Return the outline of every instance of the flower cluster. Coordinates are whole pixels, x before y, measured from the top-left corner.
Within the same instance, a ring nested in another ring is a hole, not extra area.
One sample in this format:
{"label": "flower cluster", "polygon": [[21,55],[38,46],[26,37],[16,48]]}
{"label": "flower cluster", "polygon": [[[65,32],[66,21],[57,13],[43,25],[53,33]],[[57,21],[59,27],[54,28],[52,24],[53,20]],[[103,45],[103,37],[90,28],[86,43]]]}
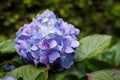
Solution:
{"label": "flower cluster", "polygon": [[6,64],[3,66],[6,71],[10,71],[16,68],[14,67],[16,66],[12,65]]}
{"label": "flower cluster", "polygon": [[17,53],[28,63],[34,63],[35,65],[39,65],[37,64],[42,63],[46,65],[49,65],[54,62],[58,62],[61,66],[62,68],[66,68],[66,69],[70,68],[73,63],[73,60],[75,53],[74,53],[76,48],[79,46],[79,43],[76,37],[79,33],[79,30],[75,28],[74,27],[72,24],[67,24],[69,23],[65,22],[60,18],[56,18],[56,17],[52,11],[48,10],[47,10],[42,13],[43,14],[38,14],[32,21],[30,24],[26,24],[22,27],[19,30],[16,35],[16,37],[14,41],[16,48]]}

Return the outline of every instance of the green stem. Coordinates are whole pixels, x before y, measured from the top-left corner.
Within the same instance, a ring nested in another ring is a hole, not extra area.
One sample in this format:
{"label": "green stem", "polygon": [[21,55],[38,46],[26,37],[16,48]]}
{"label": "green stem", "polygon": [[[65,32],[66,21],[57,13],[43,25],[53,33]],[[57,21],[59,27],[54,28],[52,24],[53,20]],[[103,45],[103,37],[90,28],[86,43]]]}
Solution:
{"label": "green stem", "polygon": [[46,76],[45,80],[48,80],[48,72],[50,68],[50,66],[47,66],[46,69]]}

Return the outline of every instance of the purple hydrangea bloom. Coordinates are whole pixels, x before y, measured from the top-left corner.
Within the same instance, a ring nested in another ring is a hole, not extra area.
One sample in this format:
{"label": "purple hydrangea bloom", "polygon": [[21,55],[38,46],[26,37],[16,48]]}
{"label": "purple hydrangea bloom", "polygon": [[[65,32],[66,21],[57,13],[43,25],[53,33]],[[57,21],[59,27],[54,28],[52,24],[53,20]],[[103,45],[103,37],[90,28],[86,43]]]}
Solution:
{"label": "purple hydrangea bloom", "polygon": [[75,50],[79,45],[79,43],[76,36],[79,34],[79,29],[77,29],[71,24],[67,24],[69,23],[65,22],[60,18],[56,18],[56,17],[52,11],[48,10],[47,10],[42,13],[43,14],[38,14],[32,21],[30,24],[26,24],[17,31],[16,37],[14,41],[16,48],[17,53],[28,63],[34,63],[35,65],[39,65],[37,64],[42,63],[48,66],[49,65],[52,63],[58,61],[62,68],[66,68],[66,69],[70,68],[73,63],[74,53],[75,55]]}
{"label": "purple hydrangea bloom", "polygon": [[14,67],[16,66],[12,65],[6,64],[3,66],[5,70],[10,71],[16,68]]}

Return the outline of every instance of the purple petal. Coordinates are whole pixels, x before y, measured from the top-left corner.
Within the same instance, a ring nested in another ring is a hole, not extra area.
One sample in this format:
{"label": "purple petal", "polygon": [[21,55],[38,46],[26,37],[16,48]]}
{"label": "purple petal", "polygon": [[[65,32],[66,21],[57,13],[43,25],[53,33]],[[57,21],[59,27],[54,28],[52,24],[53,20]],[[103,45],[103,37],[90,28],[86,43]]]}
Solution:
{"label": "purple petal", "polygon": [[37,66],[39,63],[39,61],[38,60],[34,60],[35,65]]}
{"label": "purple petal", "polygon": [[81,32],[80,31],[79,29],[75,29],[75,35],[77,35]]}
{"label": "purple petal", "polygon": [[24,29],[24,27],[21,27],[16,34],[18,37]]}
{"label": "purple petal", "polygon": [[68,53],[73,53],[75,51],[70,47],[66,47],[65,52]]}
{"label": "purple petal", "polygon": [[64,68],[68,69],[73,65],[73,61],[72,61],[68,63],[64,66]]}
{"label": "purple petal", "polygon": [[52,63],[59,57],[60,57],[60,54],[57,52],[52,52],[49,56],[49,62]]}
{"label": "purple petal", "polygon": [[39,46],[39,48],[43,49],[41,50],[46,50],[47,48],[47,46],[42,43],[44,42],[40,42],[38,46]]}
{"label": "purple petal", "polygon": [[39,43],[39,47],[43,50],[51,49],[55,47],[57,44],[58,43],[54,40],[45,40]]}
{"label": "purple petal", "polygon": [[1,80],[14,80],[16,79],[11,76],[7,76],[3,79]]}
{"label": "purple petal", "polygon": [[25,28],[22,33],[23,35],[30,36],[31,34],[31,28]]}
{"label": "purple petal", "polygon": [[59,57],[59,62],[62,68],[66,68],[67,69],[71,67],[73,65],[74,53],[70,53],[72,54],[62,54],[60,58]]}
{"label": "purple petal", "polygon": [[31,56],[35,59],[39,59],[40,57],[40,50],[35,50],[37,51],[31,51]]}
{"label": "purple petal", "polygon": [[64,46],[57,46],[59,51],[61,51],[63,47]]}
{"label": "purple petal", "polygon": [[79,46],[79,42],[77,41],[73,41],[71,44],[72,47],[75,48]]}
{"label": "purple petal", "polygon": [[38,47],[34,45],[31,47],[31,51],[32,50],[36,51],[38,48]]}
{"label": "purple petal", "polygon": [[51,50],[53,48],[57,45],[57,42],[54,40],[50,40],[52,41],[49,43],[50,45]]}
{"label": "purple petal", "polygon": [[30,37],[25,35],[20,34],[18,37],[18,39],[22,40],[26,40],[31,38]]}
{"label": "purple petal", "polygon": [[40,58],[40,62],[46,64],[44,65],[49,65],[48,59],[47,56],[41,56]]}
{"label": "purple petal", "polygon": [[27,49],[28,46],[26,42],[22,40],[18,40],[18,44],[19,42],[21,46]]}
{"label": "purple petal", "polygon": [[22,47],[18,45],[15,45],[16,50],[18,54],[22,56],[26,56],[26,55],[25,52],[26,54],[26,49],[25,49]]}
{"label": "purple petal", "polygon": [[47,9],[47,10],[42,13],[41,16],[42,17],[48,17],[52,16],[54,19],[55,16],[53,12]]}
{"label": "purple petal", "polygon": [[35,28],[39,27],[37,26],[41,24],[35,19],[33,19],[31,24],[35,27],[33,28]]}

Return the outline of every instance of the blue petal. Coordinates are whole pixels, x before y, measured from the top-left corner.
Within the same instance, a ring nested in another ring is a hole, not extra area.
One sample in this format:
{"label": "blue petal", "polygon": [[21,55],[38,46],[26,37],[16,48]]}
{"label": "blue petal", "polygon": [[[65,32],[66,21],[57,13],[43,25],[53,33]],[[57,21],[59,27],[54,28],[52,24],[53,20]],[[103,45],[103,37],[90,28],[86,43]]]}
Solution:
{"label": "blue petal", "polygon": [[73,65],[74,53],[70,53],[72,54],[62,54],[60,58],[59,57],[59,62],[62,68],[68,69]]}
{"label": "blue petal", "polygon": [[7,76],[2,80],[14,80],[16,79],[11,76]]}
{"label": "blue petal", "polygon": [[41,56],[40,59],[40,63],[44,63],[45,65],[49,65],[49,61],[47,55],[45,56]]}
{"label": "blue petal", "polygon": [[71,47],[75,48],[79,46],[79,42],[77,41],[72,41],[71,46]]}
{"label": "blue petal", "polygon": [[58,43],[54,40],[44,39],[46,40],[42,40],[44,41],[40,42],[38,46],[40,47],[38,48],[41,48],[43,50],[51,49],[55,47],[57,44]]}
{"label": "blue petal", "polygon": [[5,64],[4,67],[5,70],[10,71],[16,68],[15,67],[14,65]]}
{"label": "blue petal", "polygon": [[60,56],[59,52],[52,52],[49,56],[49,62],[52,63],[59,57],[60,57]]}
{"label": "blue petal", "polygon": [[65,50],[66,53],[73,53],[74,51],[75,50],[70,47],[66,47]]}

